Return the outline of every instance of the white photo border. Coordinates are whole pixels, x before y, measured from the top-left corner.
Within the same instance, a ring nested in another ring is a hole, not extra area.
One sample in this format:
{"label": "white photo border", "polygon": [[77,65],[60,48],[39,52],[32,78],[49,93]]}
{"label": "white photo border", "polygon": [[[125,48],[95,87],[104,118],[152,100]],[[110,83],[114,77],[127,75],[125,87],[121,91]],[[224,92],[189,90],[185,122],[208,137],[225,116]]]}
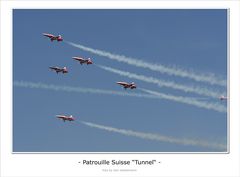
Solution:
{"label": "white photo border", "polygon": [[[239,69],[240,63],[239,41],[240,37],[240,5],[239,1],[223,1],[219,0],[213,1],[122,1],[29,1],[19,1],[0,1],[1,15],[1,32],[0,36],[1,44],[1,70],[1,90],[0,99],[1,97],[0,142],[0,162],[1,176],[92,176],[193,176],[226,176],[231,177],[240,175],[239,165],[240,167],[240,128],[239,114],[240,98],[240,78],[239,80],[240,73]],[[12,64],[12,9],[75,9],[81,9],[228,9],[229,13],[229,36],[230,41],[229,48],[228,73],[229,77],[228,82],[228,90],[230,98],[228,102],[228,110],[230,117],[228,124],[230,137],[230,143],[228,138],[228,153],[207,154],[203,153],[194,154],[194,153],[189,154],[185,153],[181,154],[168,153],[158,154],[140,154],[136,153],[126,154],[74,154],[76,153],[64,154],[55,153],[47,154],[16,154],[12,153]],[[83,159],[90,160],[130,160],[134,159],[145,160],[157,159],[160,163],[153,166],[124,166],[109,166],[87,165],[85,166],[80,163]],[[122,171],[118,169],[127,169]]]}

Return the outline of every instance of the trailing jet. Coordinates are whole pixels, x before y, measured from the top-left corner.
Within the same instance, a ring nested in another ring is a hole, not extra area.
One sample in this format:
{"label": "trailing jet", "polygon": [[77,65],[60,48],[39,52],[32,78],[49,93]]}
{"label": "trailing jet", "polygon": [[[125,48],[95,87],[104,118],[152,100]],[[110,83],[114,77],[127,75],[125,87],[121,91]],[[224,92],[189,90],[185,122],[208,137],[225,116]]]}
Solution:
{"label": "trailing jet", "polygon": [[44,33],[43,34],[43,35],[49,38],[51,38],[49,39],[53,42],[55,40],[59,42],[59,41],[63,41],[63,37],[62,39],[61,35],[56,36],[52,34]]}
{"label": "trailing jet", "polygon": [[222,95],[218,98],[222,101],[223,100],[227,100],[228,98]]}
{"label": "trailing jet", "polygon": [[87,64],[93,64],[92,60],[90,58],[86,59],[85,59],[81,57],[72,57],[73,59],[79,61],[81,65],[85,63],[85,64],[89,65]]}
{"label": "trailing jet", "polygon": [[68,116],[62,115],[56,115],[57,118],[62,119],[65,123],[66,119],[68,121],[74,121],[75,119],[72,115]]}
{"label": "trailing jet", "polygon": [[137,88],[135,83],[134,82],[130,83],[124,82],[118,82],[116,83],[122,86],[123,86],[124,89],[130,88],[131,89],[136,89]]}
{"label": "trailing jet", "polygon": [[49,67],[50,69],[56,71],[57,75],[60,71],[61,72],[64,74],[64,73],[68,73],[68,71],[66,67],[61,68],[59,67]]}

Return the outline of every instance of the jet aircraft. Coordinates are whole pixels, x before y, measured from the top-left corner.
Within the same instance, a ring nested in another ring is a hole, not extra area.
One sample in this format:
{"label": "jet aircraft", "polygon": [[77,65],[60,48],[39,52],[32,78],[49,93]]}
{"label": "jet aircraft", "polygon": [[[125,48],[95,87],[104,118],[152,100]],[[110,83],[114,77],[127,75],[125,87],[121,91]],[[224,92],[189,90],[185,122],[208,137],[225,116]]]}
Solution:
{"label": "jet aircraft", "polygon": [[134,82],[130,83],[124,82],[115,82],[118,84],[122,86],[123,86],[124,89],[130,88],[131,89],[136,89],[137,87],[135,83]]}
{"label": "jet aircraft", "polygon": [[73,59],[79,61],[81,65],[85,63],[85,64],[89,65],[87,64],[93,64],[92,60],[90,58],[86,59],[85,59],[81,57],[72,57]]}
{"label": "jet aircraft", "polygon": [[66,67],[61,68],[59,67],[49,67],[50,69],[56,71],[57,75],[60,71],[61,72],[64,74],[64,73],[68,73],[68,71]]}
{"label": "jet aircraft", "polygon": [[52,34],[44,33],[43,34],[43,35],[49,38],[51,38],[49,39],[53,42],[55,40],[59,42],[59,41],[63,41],[63,39],[61,35],[56,36]]}
{"label": "jet aircraft", "polygon": [[62,119],[65,123],[66,119],[68,121],[74,121],[75,119],[72,115],[68,116],[62,115],[56,115],[57,118]]}
{"label": "jet aircraft", "polygon": [[218,98],[222,101],[223,100],[227,100],[228,98],[226,96],[222,95]]}

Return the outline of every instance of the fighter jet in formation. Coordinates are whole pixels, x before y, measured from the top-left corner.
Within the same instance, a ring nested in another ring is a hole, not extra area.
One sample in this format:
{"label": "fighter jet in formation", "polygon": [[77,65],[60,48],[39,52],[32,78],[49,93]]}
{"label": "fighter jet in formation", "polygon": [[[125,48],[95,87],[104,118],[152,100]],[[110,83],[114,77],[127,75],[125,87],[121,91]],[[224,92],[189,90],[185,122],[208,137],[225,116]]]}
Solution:
{"label": "fighter jet in formation", "polygon": [[51,38],[49,39],[53,42],[55,40],[59,42],[64,40],[63,39],[61,35],[56,36],[52,34],[44,33],[43,34],[43,35],[49,38]]}
{"label": "fighter jet in formation", "polygon": [[225,96],[223,95],[222,95],[218,98],[222,101],[225,100],[229,99]]}
{"label": "fighter jet in formation", "polygon": [[131,89],[136,89],[137,87],[135,83],[134,82],[130,83],[124,82],[115,82],[118,84],[122,86],[123,86],[124,89],[130,88]]}
{"label": "fighter jet in formation", "polygon": [[81,65],[85,63],[85,64],[90,65],[88,64],[93,64],[92,60],[90,58],[86,59],[85,59],[81,57],[72,57],[73,59],[79,61],[79,62]]}
{"label": "fighter jet in formation", "polygon": [[52,70],[53,70],[58,74],[60,72],[64,73],[62,74],[68,73],[68,71],[66,67],[61,68],[59,67],[48,67]]}
{"label": "fighter jet in formation", "polygon": [[56,115],[57,118],[62,119],[65,123],[66,119],[68,121],[74,121],[75,119],[72,115],[68,116],[62,115]]}

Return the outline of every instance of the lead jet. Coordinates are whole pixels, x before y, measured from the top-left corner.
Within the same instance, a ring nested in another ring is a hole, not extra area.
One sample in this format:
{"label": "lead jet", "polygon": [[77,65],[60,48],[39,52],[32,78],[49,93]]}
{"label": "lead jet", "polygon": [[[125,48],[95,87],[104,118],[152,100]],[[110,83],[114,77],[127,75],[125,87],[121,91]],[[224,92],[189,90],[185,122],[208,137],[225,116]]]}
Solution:
{"label": "lead jet", "polygon": [[222,94],[219,98],[221,101],[229,99],[223,95]]}
{"label": "lead jet", "polygon": [[68,116],[62,115],[56,115],[57,118],[62,119],[65,123],[66,119],[68,121],[74,121],[75,119],[72,115]]}
{"label": "lead jet", "polygon": [[130,83],[124,82],[115,82],[118,84],[122,86],[123,86],[124,89],[130,88],[131,89],[136,89],[137,88],[135,83],[134,82]]}
{"label": "lead jet", "polygon": [[73,59],[79,61],[81,65],[85,63],[85,64],[90,65],[88,64],[93,64],[92,60],[90,58],[86,59],[85,59],[81,57],[72,57]]}
{"label": "lead jet", "polygon": [[51,38],[49,39],[53,42],[55,40],[59,42],[64,40],[63,39],[61,35],[56,36],[52,34],[44,33],[43,34],[43,35],[49,38]]}
{"label": "lead jet", "polygon": [[53,70],[58,74],[60,72],[64,73],[62,74],[68,73],[68,71],[66,67],[61,68],[59,67],[48,67],[52,70]]}

